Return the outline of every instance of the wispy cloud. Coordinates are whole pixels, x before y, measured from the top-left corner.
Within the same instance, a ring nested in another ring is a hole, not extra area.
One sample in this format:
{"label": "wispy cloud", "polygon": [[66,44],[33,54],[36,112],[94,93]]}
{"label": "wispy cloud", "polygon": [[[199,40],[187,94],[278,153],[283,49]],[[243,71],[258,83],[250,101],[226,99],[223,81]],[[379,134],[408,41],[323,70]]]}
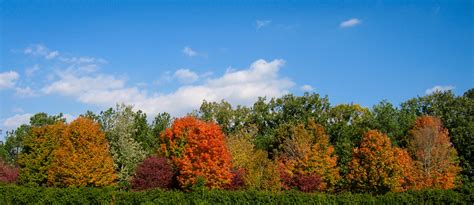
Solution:
{"label": "wispy cloud", "polygon": [[190,47],[189,46],[185,46],[182,51],[185,55],[192,57],[196,56],[199,54],[195,51]]}
{"label": "wispy cloud", "polygon": [[310,92],[314,90],[314,88],[310,85],[304,85],[300,87],[301,90],[305,92]]}
{"label": "wispy cloud", "polygon": [[23,114],[16,114],[13,116],[5,119],[1,119],[1,124],[5,131],[14,129],[20,125],[29,123],[30,117],[33,115],[30,113],[25,113]]}
{"label": "wispy cloud", "polygon": [[36,64],[31,67],[25,69],[25,75],[28,77],[30,77],[34,75],[34,73],[38,71],[39,69],[40,71],[40,68],[38,64]]}
{"label": "wispy cloud", "polygon": [[19,78],[20,76],[17,72],[13,71],[6,71],[8,72],[4,72],[0,73],[0,90],[2,89],[6,89],[11,88],[15,86],[16,82]]}
{"label": "wispy cloud", "polygon": [[256,20],[255,25],[257,29],[260,29],[269,25],[270,25],[271,21],[269,20]]}
{"label": "wispy cloud", "polygon": [[60,55],[59,51],[53,50],[51,50],[42,44],[33,44],[24,49],[24,54],[36,56],[41,56],[48,60],[50,60],[55,58]]}
{"label": "wispy cloud", "polygon": [[28,86],[26,87],[22,87],[24,88],[19,87],[15,88],[15,95],[19,96],[20,97],[33,97],[38,96],[38,93],[32,89]]}
{"label": "wispy cloud", "polygon": [[439,92],[444,92],[455,89],[455,86],[450,85],[444,86],[443,86],[437,85],[439,86],[435,86],[426,90],[425,93],[427,95],[434,94],[432,93]]}
{"label": "wispy cloud", "polygon": [[351,18],[351,19],[341,22],[340,25],[341,28],[346,28],[353,27],[361,23],[362,21],[360,19],[356,18]]}
{"label": "wispy cloud", "polygon": [[196,73],[188,69],[179,69],[174,73],[174,77],[175,77],[182,83],[192,83],[198,80],[199,79],[199,75]]}

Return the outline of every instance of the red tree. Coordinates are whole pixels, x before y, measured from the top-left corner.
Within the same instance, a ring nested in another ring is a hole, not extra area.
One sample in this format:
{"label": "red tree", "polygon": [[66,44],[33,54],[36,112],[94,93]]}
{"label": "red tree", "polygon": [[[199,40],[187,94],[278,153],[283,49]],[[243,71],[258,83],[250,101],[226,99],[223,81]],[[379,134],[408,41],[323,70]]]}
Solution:
{"label": "red tree", "polygon": [[225,139],[220,127],[214,123],[201,121],[193,117],[185,117],[176,120],[173,124],[162,136],[162,148],[166,156],[170,158],[174,165],[177,169],[178,173],[177,179],[182,188],[187,189],[196,184],[199,179],[204,179],[206,186],[210,188],[222,188],[231,182],[232,177],[231,170],[232,165],[230,155],[225,143]]}
{"label": "red tree", "polygon": [[162,157],[160,158],[152,156],[143,161],[137,168],[135,174],[134,178],[133,178],[131,183],[132,189],[137,190],[143,190],[157,188],[167,189],[172,187],[173,177],[174,177],[174,173],[171,166],[168,162],[166,158]]}

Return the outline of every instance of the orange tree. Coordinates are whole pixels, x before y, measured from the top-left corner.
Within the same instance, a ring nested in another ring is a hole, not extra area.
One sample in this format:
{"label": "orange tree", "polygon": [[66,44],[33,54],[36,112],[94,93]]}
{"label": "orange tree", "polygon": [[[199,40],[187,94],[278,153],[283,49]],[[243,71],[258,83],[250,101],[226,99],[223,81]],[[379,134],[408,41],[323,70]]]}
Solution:
{"label": "orange tree", "polygon": [[456,182],[456,178],[461,169],[458,164],[457,152],[451,144],[447,129],[444,128],[440,119],[432,116],[422,116],[417,119],[414,126],[410,131],[411,136],[408,147],[417,167],[421,173],[420,188],[438,188],[447,189],[454,188]]}
{"label": "orange tree", "polygon": [[201,121],[193,117],[183,117],[185,118],[176,119],[171,127],[166,130],[161,136],[163,144],[161,144],[163,151],[168,158],[170,158],[178,172],[177,180],[182,188],[188,189],[197,184],[200,180],[204,180],[205,185],[212,189],[219,189],[230,183],[232,177],[231,170],[232,166],[231,161],[231,157],[225,143],[224,136],[219,126],[214,123]]}
{"label": "orange tree", "polygon": [[404,149],[396,147],[395,149],[394,147],[394,155],[401,170],[401,176],[399,179],[399,183],[400,187],[399,187],[394,191],[404,191],[412,189],[419,189],[422,182],[420,180],[420,173],[419,169],[416,168],[414,160],[413,160],[409,154],[406,149]]}
{"label": "orange tree", "polygon": [[349,172],[347,176],[351,186],[354,191],[364,192],[383,193],[390,191],[395,191],[399,189],[400,180],[402,171],[395,158],[394,152],[391,145],[390,139],[385,135],[375,130],[370,130],[365,133],[361,141],[360,147],[353,150],[353,158],[349,165]]}
{"label": "orange tree", "polygon": [[103,186],[112,185],[117,177],[114,171],[112,158],[108,150],[108,143],[103,132],[100,129],[99,124],[87,118],[80,117],[69,124],[67,130],[59,140],[60,145],[54,150],[51,165],[48,171],[48,185],[63,187],[70,186]]}

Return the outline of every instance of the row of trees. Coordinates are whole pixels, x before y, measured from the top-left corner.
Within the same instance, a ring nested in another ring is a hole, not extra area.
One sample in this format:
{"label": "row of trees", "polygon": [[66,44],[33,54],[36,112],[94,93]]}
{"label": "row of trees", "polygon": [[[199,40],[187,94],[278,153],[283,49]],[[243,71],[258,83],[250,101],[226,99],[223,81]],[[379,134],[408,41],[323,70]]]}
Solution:
{"label": "row of trees", "polygon": [[264,190],[298,189],[302,191],[335,191],[348,190],[379,193],[428,188],[452,188],[463,180],[468,183],[472,178],[472,161],[469,150],[472,146],[474,94],[472,88],[462,96],[455,96],[450,92],[437,93],[427,96],[415,98],[403,103],[398,108],[384,101],[369,109],[353,104],[330,106],[328,99],[315,94],[307,94],[299,97],[290,95],[268,100],[261,98],[251,107],[238,106],[234,108],[227,102],[204,102],[200,109],[183,118],[173,119],[168,113],[159,114],[152,123],[148,125],[146,115],[140,111],[133,111],[131,106],[120,105],[97,114],[89,111],[68,125],[62,115],[50,116],[40,113],[32,117],[29,125],[23,125],[14,131],[8,132],[6,143],[0,147],[0,154],[4,160],[0,172],[7,173],[10,181],[15,181],[15,170],[19,168],[19,183],[50,186],[101,186],[118,184],[122,188],[131,187],[138,190],[155,187],[168,188],[179,187],[186,190],[202,187],[225,189],[238,189],[242,188]]}

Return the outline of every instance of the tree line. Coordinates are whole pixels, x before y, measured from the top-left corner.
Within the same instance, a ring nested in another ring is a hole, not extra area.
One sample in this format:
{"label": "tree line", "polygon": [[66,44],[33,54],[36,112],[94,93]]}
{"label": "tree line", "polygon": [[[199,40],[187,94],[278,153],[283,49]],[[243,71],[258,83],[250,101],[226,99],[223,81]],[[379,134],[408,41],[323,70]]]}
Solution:
{"label": "tree line", "polygon": [[148,123],[146,114],[130,106],[121,104],[98,113],[88,111],[68,124],[62,114],[50,115],[39,113],[31,117],[29,124],[25,124],[7,133],[5,143],[0,146],[0,182],[15,183],[26,186],[50,186],[54,187],[87,186],[97,187],[114,186],[124,189],[142,190],[153,188],[192,190],[205,188],[235,190],[242,189],[275,191],[295,189],[306,192],[341,192],[345,191],[374,193],[399,192],[429,188],[450,189],[465,183],[471,183],[474,174],[472,156],[474,137],[474,88],[458,96],[448,90],[410,99],[396,106],[385,100],[369,108],[354,104],[331,105],[327,96],[306,92],[303,96],[287,95],[277,98],[260,98],[251,106],[232,106],[227,102],[203,102],[200,108],[181,118],[173,118],[167,113],[157,114],[152,123]]}

